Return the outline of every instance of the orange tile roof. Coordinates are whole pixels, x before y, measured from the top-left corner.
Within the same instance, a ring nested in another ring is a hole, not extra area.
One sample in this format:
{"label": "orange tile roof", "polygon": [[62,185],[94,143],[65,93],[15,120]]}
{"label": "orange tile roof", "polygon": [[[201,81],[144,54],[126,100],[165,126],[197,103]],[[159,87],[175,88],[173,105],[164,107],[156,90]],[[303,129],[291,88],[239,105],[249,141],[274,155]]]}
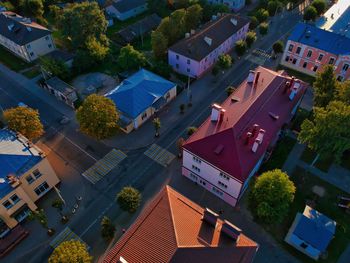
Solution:
{"label": "orange tile roof", "polygon": [[148,206],[143,211],[135,222],[121,238],[115,246],[110,250],[102,261],[104,263],[117,263],[121,256],[129,263],[193,262],[193,258],[203,263],[216,261],[220,262],[243,263],[252,261],[258,247],[256,243],[242,234],[236,243],[232,240],[221,234],[221,228],[223,221],[219,220],[215,228],[202,221],[204,209],[180,194],[167,185]]}

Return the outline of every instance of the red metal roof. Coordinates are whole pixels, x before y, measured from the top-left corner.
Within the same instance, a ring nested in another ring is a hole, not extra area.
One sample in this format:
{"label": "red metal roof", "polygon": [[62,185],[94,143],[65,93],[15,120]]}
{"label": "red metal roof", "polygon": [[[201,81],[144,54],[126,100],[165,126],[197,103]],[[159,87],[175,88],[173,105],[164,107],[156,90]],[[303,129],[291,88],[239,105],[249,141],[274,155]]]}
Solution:
{"label": "red metal roof", "polygon": [[[251,171],[267,149],[270,144],[284,124],[290,120],[291,116],[291,112],[293,108],[305,92],[306,83],[296,79],[294,83],[300,83],[301,87],[292,101],[289,98],[290,90],[286,90],[286,82],[292,80],[284,71],[276,72],[263,67],[258,67],[254,72],[261,72],[256,86],[246,80],[235,90],[235,92],[220,105],[225,111],[221,121],[211,121],[210,116],[185,143],[183,148],[188,151],[205,160],[209,163],[229,174],[243,183],[247,178]],[[252,152],[252,146],[257,136],[258,132],[253,136],[248,145],[245,144],[246,136],[247,132],[252,132],[254,123],[259,126],[258,130],[262,129],[266,131],[264,135],[263,139],[256,152]],[[221,149],[219,154],[217,150],[219,146]]]}
{"label": "red metal roof", "polygon": [[135,222],[108,253],[102,262],[105,263],[116,263],[121,257],[129,263],[138,263],[193,262],[194,257],[198,263],[215,262],[247,263],[252,261],[258,247],[256,243],[242,234],[236,243],[221,233],[221,229],[223,222],[219,219],[215,228],[202,220],[204,209],[180,194],[167,185],[158,195],[144,210]]}

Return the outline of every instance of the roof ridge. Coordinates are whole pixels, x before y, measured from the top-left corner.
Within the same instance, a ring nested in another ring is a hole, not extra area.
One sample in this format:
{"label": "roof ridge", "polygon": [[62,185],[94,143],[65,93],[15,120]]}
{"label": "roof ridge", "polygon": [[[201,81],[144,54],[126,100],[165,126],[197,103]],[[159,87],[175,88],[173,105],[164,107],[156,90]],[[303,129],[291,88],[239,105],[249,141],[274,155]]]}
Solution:
{"label": "roof ridge", "polygon": [[173,231],[175,236],[177,247],[177,248],[179,247],[179,243],[178,240],[179,240],[176,229],[174,217],[172,203],[170,200],[171,200],[169,196],[171,191],[172,193],[173,191],[173,189],[168,186],[166,186],[166,193],[168,197],[169,203],[170,213],[173,227]]}

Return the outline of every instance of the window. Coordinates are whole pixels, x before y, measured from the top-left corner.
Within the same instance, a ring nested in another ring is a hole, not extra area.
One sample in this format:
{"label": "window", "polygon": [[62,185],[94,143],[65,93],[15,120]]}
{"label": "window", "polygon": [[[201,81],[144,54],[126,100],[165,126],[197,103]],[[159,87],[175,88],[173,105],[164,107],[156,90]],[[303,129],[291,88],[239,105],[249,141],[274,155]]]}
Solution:
{"label": "window", "polygon": [[4,203],[3,201],[3,205],[6,209],[10,209],[13,205],[14,204],[10,203],[7,199]]}
{"label": "window", "polygon": [[34,56],[34,53],[32,52],[30,52],[30,56]]}
{"label": "window", "polygon": [[190,68],[187,68],[187,72],[189,73],[190,72]]}
{"label": "window", "polygon": [[42,195],[48,190],[49,186],[47,183],[48,182],[45,182],[43,183],[36,188],[34,190],[37,195],[40,196]]}
{"label": "window", "polygon": [[45,39],[46,40],[48,41],[49,40],[49,36],[46,36]]}
{"label": "window", "polygon": [[176,55],[176,59],[178,60],[179,59],[179,55]]}
{"label": "window", "polygon": [[343,71],[347,72],[346,71],[348,70],[349,66],[349,64],[344,64],[342,70]]}
{"label": "window", "polygon": [[26,178],[26,182],[27,180],[28,184],[32,184],[30,183],[34,182],[34,180],[32,176],[30,175],[29,174]]}
{"label": "window", "polygon": [[329,63],[327,63],[331,65],[334,64],[335,59],[334,58],[330,58]]}
{"label": "window", "polygon": [[20,200],[20,198],[15,194],[10,197],[10,198],[13,203],[14,204],[18,203]]}
{"label": "window", "polygon": [[141,117],[141,118],[143,121],[146,117],[147,119],[147,112],[144,112]]}
{"label": "window", "polygon": [[294,46],[293,44],[290,44],[288,50],[291,51],[293,50]]}
{"label": "window", "polygon": [[295,57],[292,62],[294,64],[296,64],[297,60]]}
{"label": "window", "polygon": [[48,44],[48,47],[51,48],[52,46],[52,44]]}
{"label": "window", "polygon": [[314,72],[316,72],[318,68],[318,66],[314,66],[313,69]]}
{"label": "window", "polygon": [[323,61],[322,60],[324,56],[323,54],[319,54],[319,56],[317,60],[319,61]]}
{"label": "window", "polygon": [[288,56],[286,56],[285,59],[286,62],[288,62],[290,57]]}
{"label": "window", "polygon": [[37,179],[42,176],[41,172],[37,169],[33,171],[33,174],[36,179]]}
{"label": "window", "polygon": [[306,68],[307,66],[307,62],[304,62],[303,64],[303,68]]}
{"label": "window", "polygon": [[195,161],[197,163],[201,164],[201,160],[198,158],[194,156],[193,157],[193,161]]}
{"label": "window", "polygon": [[200,180],[200,185],[201,183],[204,187],[206,184],[206,182],[204,180]]}
{"label": "window", "polygon": [[300,245],[301,248],[306,249],[308,246],[306,243],[302,242]]}
{"label": "window", "polygon": [[188,58],[187,63],[188,64],[192,63],[191,62]]}
{"label": "window", "polygon": [[310,49],[307,54],[307,56],[309,59],[312,55],[312,51]]}
{"label": "window", "polygon": [[213,192],[218,195],[221,196],[223,195],[223,192],[219,190],[215,187],[212,187]]}
{"label": "window", "polygon": [[190,177],[193,181],[197,181],[198,177],[196,175],[192,173],[190,173]]}
{"label": "window", "polygon": [[300,54],[301,48],[302,47],[297,47],[296,54]]}
{"label": "window", "polygon": [[199,173],[200,172],[200,168],[196,167],[198,166],[192,165],[192,169]]}
{"label": "window", "polygon": [[220,181],[218,181],[218,185],[226,189],[227,187],[228,186]]}
{"label": "window", "polygon": [[228,182],[230,179],[231,178],[222,172],[221,171],[219,175],[221,175],[219,176],[227,180]]}

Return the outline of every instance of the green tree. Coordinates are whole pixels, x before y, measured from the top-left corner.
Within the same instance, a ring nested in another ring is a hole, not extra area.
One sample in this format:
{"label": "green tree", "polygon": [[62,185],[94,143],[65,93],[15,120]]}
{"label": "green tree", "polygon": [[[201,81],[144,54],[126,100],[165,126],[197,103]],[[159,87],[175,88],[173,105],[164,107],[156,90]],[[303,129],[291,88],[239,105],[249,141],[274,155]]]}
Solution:
{"label": "green tree", "polygon": [[247,47],[246,42],[242,40],[240,40],[236,42],[235,45],[235,50],[238,56],[242,56],[246,51]]}
{"label": "green tree", "polygon": [[2,7],[6,8],[7,11],[15,11],[16,9],[14,5],[10,2],[0,2],[0,7]]}
{"label": "green tree", "polygon": [[128,45],[121,48],[119,57],[118,58],[118,62],[121,67],[125,70],[137,69],[146,65],[146,58],[143,53],[140,52],[134,49],[133,45],[128,44]]}
{"label": "green tree", "polygon": [[4,118],[7,124],[10,129],[20,133],[30,140],[38,139],[44,132],[43,126],[40,120],[39,113],[38,111],[33,109],[26,106],[19,106],[19,107],[8,109],[4,111]]}
{"label": "green tree", "polygon": [[325,11],[326,10],[327,4],[325,0],[314,0],[311,5],[316,9],[318,15],[322,15]]}
{"label": "green tree", "polygon": [[151,42],[153,53],[156,58],[164,58],[166,54],[168,46],[168,41],[164,34],[161,32],[157,30],[156,31],[152,31],[151,36]]}
{"label": "green tree", "polygon": [[140,192],[136,189],[132,187],[124,187],[117,195],[117,201],[120,206],[123,210],[127,211],[130,213],[134,213],[140,205],[141,201],[141,196]]}
{"label": "green tree", "polygon": [[[170,35],[171,36],[173,37],[171,39],[169,36],[169,44],[172,44],[176,41],[184,36],[186,30],[185,25],[186,10],[184,9],[179,9],[170,14],[169,25],[170,29],[172,32]],[[166,32],[165,36],[166,35],[169,35],[169,33],[171,32]]]}
{"label": "green tree", "polygon": [[293,202],[296,189],[293,183],[289,178],[287,174],[278,169],[266,172],[259,176],[254,183],[249,196],[249,201],[250,205],[254,210],[256,217],[268,224],[276,224],[281,223],[287,214],[291,203]]}
{"label": "green tree", "polygon": [[110,241],[114,236],[116,230],[114,225],[112,223],[110,219],[106,216],[104,216],[101,221],[101,234],[103,238],[107,241]]}
{"label": "green tree", "polygon": [[250,21],[249,28],[250,30],[254,30],[259,24],[259,22],[257,18],[255,17],[257,16],[252,16],[251,18],[250,16]]}
{"label": "green tree", "polygon": [[48,262],[51,263],[77,262],[82,263],[90,263],[92,262],[92,258],[89,254],[87,250],[87,248],[85,244],[79,241],[75,240],[69,240],[71,241],[66,241],[62,242],[59,246],[55,248],[53,252],[49,258]]}
{"label": "green tree", "polygon": [[336,92],[337,88],[337,81],[334,72],[333,66],[331,65],[326,65],[321,72],[317,73],[315,82],[313,83],[314,95],[314,105],[320,107],[324,107],[328,105],[330,101],[332,101],[335,97]]}
{"label": "green tree", "polygon": [[222,69],[227,69],[231,67],[232,63],[232,59],[230,55],[226,54],[221,54],[218,58],[218,60],[217,65]]}
{"label": "green tree", "polygon": [[69,78],[70,74],[69,70],[66,64],[62,60],[58,60],[47,57],[40,57],[39,60],[41,66],[45,72],[51,75],[56,76],[64,80]]}
{"label": "green tree", "polygon": [[268,32],[269,27],[268,23],[263,22],[263,24],[262,22],[259,26],[259,31],[261,35],[266,35]]}
{"label": "green tree", "polygon": [[82,132],[87,135],[93,137],[97,139],[104,139],[113,136],[117,131],[117,122],[119,118],[119,115],[117,111],[116,106],[113,101],[108,98],[94,94],[92,94],[86,98],[82,104],[77,111],[76,116]]}
{"label": "green tree", "polygon": [[275,42],[272,47],[275,54],[282,53],[283,51],[284,46],[282,41],[278,40],[280,41]]}
{"label": "green tree", "polygon": [[161,127],[161,122],[159,118],[154,118],[152,122],[153,122],[154,127],[155,131],[155,137],[159,137],[160,133],[159,135],[159,131]]}
{"label": "green tree", "polygon": [[39,209],[41,210],[32,211],[29,213],[28,218],[30,221],[35,220],[37,220],[46,230],[48,227],[48,220],[46,215],[43,209]]}
{"label": "green tree", "polygon": [[265,9],[262,8],[260,9],[256,12],[256,17],[259,22],[260,23],[264,22],[268,19],[269,15],[269,12]]}
{"label": "green tree", "polygon": [[321,158],[330,156],[334,157],[336,162],[340,162],[342,156],[345,151],[350,149],[350,106],[340,101],[332,101],[325,108],[321,107],[314,107],[314,116],[313,120],[306,119],[301,126],[301,130],[298,136],[298,140],[303,143],[307,143],[309,148],[317,153]]}
{"label": "green tree", "polygon": [[97,37],[90,37],[85,41],[86,49],[91,59],[98,62],[102,61],[107,55],[109,51],[109,49],[108,45],[103,44],[106,43],[108,43],[107,37],[106,36],[102,36],[99,38],[104,40],[103,41],[99,41],[95,38]]}
{"label": "green tree", "polygon": [[278,7],[279,9],[280,3],[280,2],[276,0],[271,0],[268,2],[267,9],[270,16],[274,16],[277,10]]}
{"label": "green tree", "polygon": [[246,43],[248,48],[250,48],[252,45],[256,40],[257,39],[256,34],[254,31],[249,31],[246,36]]}
{"label": "green tree", "polygon": [[43,16],[44,12],[44,8],[43,1],[41,0],[21,0],[20,2],[20,6],[21,10],[26,14],[24,15],[32,17],[40,18]]}
{"label": "green tree", "polygon": [[348,105],[350,105],[350,82],[349,80],[338,84],[337,86],[337,90],[336,99],[341,101]]}
{"label": "green tree", "polygon": [[305,9],[303,19],[307,21],[311,21],[310,20],[314,21],[317,17],[318,14],[316,8],[314,6],[310,6]]}
{"label": "green tree", "polygon": [[188,127],[187,130],[187,135],[190,136],[196,132],[198,130],[197,127],[191,126],[192,127]]}
{"label": "green tree", "polygon": [[203,8],[198,4],[194,4],[187,8],[185,18],[184,24],[185,22],[185,27],[186,31],[190,31],[192,29],[196,29],[198,26],[202,18],[202,16]]}

